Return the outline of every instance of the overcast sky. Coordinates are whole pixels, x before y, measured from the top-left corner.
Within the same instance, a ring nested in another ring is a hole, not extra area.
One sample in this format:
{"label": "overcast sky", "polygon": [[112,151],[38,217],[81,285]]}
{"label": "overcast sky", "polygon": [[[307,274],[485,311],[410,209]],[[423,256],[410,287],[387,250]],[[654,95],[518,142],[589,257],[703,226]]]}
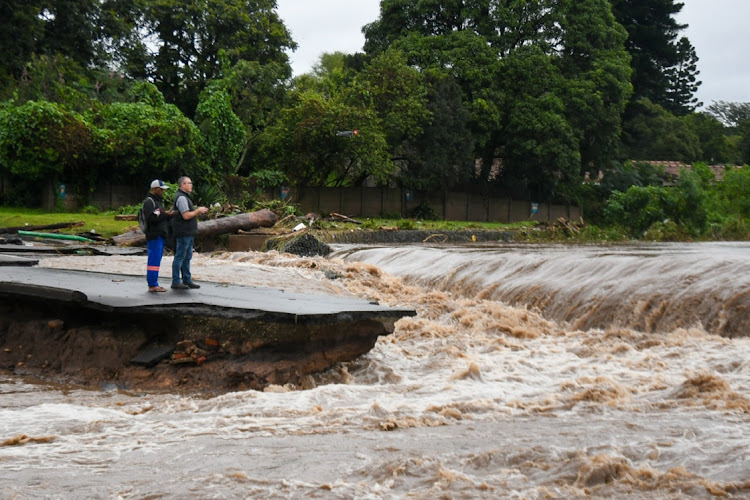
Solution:
{"label": "overcast sky", "polygon": [[[700,72],[699,79],[703,82],[696,96],[706,105],[710,105],[713,101],[750,102],[750,37],[746,32],[747,21],[750,17],[750,0],[681,0],[685,5],[677,20],[690,26],[681,35],[688,37],[695,48],[699,59],[698,68]],[[309,72],[322,53],[340,51],[346,53],[360,52],[365,41],[360,28],[378,18],[380,0],[277,0],[278,7],[277,11],[299,47],[290,56],[295,75]]]}

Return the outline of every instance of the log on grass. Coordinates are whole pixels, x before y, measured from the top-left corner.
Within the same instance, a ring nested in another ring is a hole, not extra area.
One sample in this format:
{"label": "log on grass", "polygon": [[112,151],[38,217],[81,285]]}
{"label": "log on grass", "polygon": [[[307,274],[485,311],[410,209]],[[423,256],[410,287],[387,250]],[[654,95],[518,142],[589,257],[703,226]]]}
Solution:
{"label": "log on grass", "polygon": [[[272,227],[278,220],[277,216],[271,211],[267,209],[215,219],[198,222],[198,231],[196,235],[197,238],[208,237],[223,234],[231,234],[241,230],[245,231],[262,227]],[[138,228],[134,228],[133,230],[113,237],[112,240],[116,245],[125,246],[143,245],[146,241],[145,236]]]}

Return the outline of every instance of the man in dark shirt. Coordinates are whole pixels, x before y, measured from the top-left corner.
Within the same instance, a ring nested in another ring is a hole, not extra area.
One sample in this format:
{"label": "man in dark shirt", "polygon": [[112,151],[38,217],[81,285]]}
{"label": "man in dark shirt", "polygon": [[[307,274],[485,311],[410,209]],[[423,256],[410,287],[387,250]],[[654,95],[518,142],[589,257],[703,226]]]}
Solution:
{"label": "man in dark shirt", "polygon": [[205,213],[209,210],[205,206],[195,207],[191,197],[193,186],[190,177],[181,177],[178,181],[178,190],[175,196],[175,206],[178,214],[173,221],[173,234],[175,238],[175,250],[172,271],[172,289],[196,289],[201,287],[192,281],[190,266],[193,250],[194,237],[198,229],[197,216]]}

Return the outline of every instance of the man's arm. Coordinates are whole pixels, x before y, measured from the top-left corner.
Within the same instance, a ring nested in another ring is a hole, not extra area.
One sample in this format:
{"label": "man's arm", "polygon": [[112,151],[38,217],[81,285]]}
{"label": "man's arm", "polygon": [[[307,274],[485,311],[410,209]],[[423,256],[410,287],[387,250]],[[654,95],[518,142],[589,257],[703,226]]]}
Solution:
{"label": "man's arm", "polygon": [[188,220],[193,218],[208,211],[207,207],[196,207],[193,211],[188,210],[188,206],[187,201],[184,197],[180,197],[177,201],[176,206],[181,215],[184,220]]}

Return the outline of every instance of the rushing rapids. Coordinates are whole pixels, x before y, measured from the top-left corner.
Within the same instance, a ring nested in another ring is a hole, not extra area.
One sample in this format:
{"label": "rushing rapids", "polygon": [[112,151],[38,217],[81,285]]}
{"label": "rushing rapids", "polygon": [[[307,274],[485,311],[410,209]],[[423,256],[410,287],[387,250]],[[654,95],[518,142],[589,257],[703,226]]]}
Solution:
{"label": "rushing rapids", "polygon": [[476,296],[535,309],[547,318],[568,323],[575,329],[604,328],[618,326],[649,332],[664,332],[695,326],[726,337],[750,335],[750,258],[750,245],[735,243],[703,243],[699,244],[646,244],[634,246],[488,245],[456,248],[411,246],[380,248],[347,248],[335,256],[369,262],[390,273],[404,277],[408,282],[472,297]]}
{"label": "rushing rapids", "polygon": [[[199,280],[350,293],[391,306],[416,308],[418,316],[398,320],[394,334],[381,338],[369,354],[293,386],[272,386],[263,391],[242,391],[206,398],[170,393],[129,393],[105,387],[98,391],[40,382],[9,371],[0,375],[0,474],[7,497],[179,498],[190,497],[293,498],[702,498],[750,496],[745,454],[750,444],[750,341],[742,330],[743,318],[732,309],[747,288],[744,256],[750,246],[739,244],[710,245],[689,244],[629,247],[522,247],[502,245],[456,248],[415,246],[372,248],[338,247],[329,259],[255,253],[195,255],[193,275]],[[144,275],[144,258],[117,256],[45,258],[40,265]],[[640,303],[654,303],[664,300],[661,317]],[[604,312],[618,303],[627,313]]]}

